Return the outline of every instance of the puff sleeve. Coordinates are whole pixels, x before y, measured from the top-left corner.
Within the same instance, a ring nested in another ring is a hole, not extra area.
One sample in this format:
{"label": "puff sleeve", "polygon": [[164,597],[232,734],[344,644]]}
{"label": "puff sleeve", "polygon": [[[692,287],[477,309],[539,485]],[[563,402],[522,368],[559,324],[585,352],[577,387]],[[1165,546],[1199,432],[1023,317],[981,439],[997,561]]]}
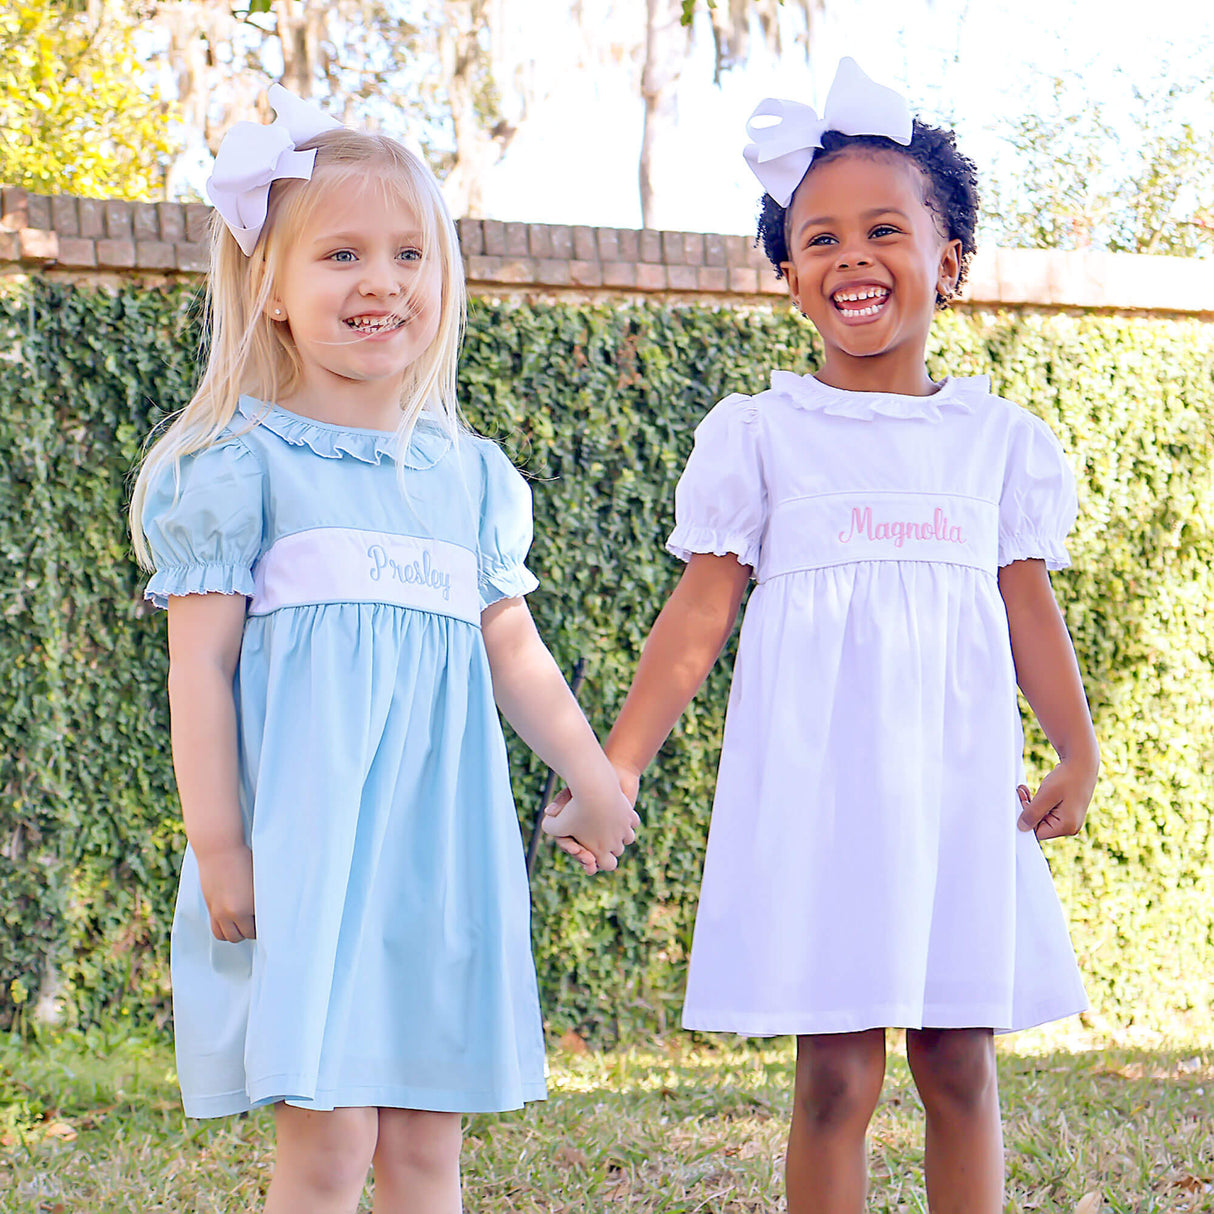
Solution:
{"label": "puff sleeve", "polygon": [[478,554],[478,586],[482,610],[500,599],[525,595],[538,587],[538,581],[524,563],[533,538],[532,497],[529,485],[497,445],[487,440],[481,440],[484,478],[479,525]]}
{"label": "puff sleeve", "polygon": [[227,439],[181,458],[178,467],[166,466],[150,487],[142,512],[142,522],[156,569],[145,590],[145,597],[158,607],[166,607],[168,597],[212,592],[253,596],[252,568],[261,553],[263,533],[263,474],[259,459],[239,439]]}
{"label": "puff sleeve", "polygon": [[1051,570],[1066,568],[1070,561],[1065,542],[1077,516],[1077,499],[1074,478],[1057,439],[1046,423],[1023,410],[1011,439],[999,505],[998,565],[1003,566],[1022,559],[1043,559]]}
{"label": "puff sleeve", "polygon": [[666,545],[669,552],[684,560],[697,553],[720,555],[734,554],[741,564],[757,568],[767,517],[767,502],[759,446],[758,410],[750,396],[736,395],[723,399],[704,418],[696,429],[694,448],[676,488],[676,525]]}

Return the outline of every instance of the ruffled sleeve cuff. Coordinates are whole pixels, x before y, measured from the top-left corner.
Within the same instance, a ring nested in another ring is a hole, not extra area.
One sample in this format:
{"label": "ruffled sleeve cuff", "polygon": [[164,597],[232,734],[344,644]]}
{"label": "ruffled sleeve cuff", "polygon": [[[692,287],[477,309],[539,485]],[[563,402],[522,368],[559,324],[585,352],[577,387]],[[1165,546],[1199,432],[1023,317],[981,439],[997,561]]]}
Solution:
{"label": "ruffled sleeve cuff", "polygon": [[998,566],[1003,567],[1019,560],[1032,559],[1043,559],[1050,571],[1065,569],[1071,565],[1071,560],[1063,539],[1053,536],[1045,536],[1026,530],[1022,530],[1014,534],[1000,533],[998,547]]}
{"label": "ruffled sleeve cuff", "polygon": [[254,593],[254,582],[249,569],[238,564],[204,564],[191,566],[179,566],[158,570],[150,579],[145,589],[144,598],[158,608],[166,609],[170,597],[209,593],[238,594],[251,598]]}
{"label": "ruffled sleeve cuff", "polygon": [[482,558],[479,573],[479,590],[482,609],[502,599],[523,596],[535,590],[539,584],[538,580],[522,562],[495,562]]}
{"label": "ruffled sleeve cuff", "polygon": [[678,523],[666,543],[666,550],[681,560],[686,561],[694,554],[735,555],[740,564],[757,568],[760,552],[759,542],[740,533],[729,533],[687,523]]}

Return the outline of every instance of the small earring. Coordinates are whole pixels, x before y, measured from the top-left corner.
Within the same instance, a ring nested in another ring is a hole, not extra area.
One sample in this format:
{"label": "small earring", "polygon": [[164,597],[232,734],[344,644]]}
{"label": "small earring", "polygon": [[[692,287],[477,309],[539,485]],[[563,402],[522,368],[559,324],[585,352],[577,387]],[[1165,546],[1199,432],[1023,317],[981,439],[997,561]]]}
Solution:
{"label": "small earring", "polygon": [[282,311],[281,307],[275,307],[273,310],[273,316],[277,318],[282,315]]}

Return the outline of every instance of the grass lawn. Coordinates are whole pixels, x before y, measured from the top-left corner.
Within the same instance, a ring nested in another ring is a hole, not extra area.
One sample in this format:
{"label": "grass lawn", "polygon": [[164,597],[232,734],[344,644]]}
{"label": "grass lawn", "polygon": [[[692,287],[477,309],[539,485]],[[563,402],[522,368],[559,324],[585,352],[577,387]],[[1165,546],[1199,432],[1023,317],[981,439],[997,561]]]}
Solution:
{"label": "grass lawn", "polygon": [[[600,1054],[558,1047],[551,1052],[550,1100],[520,1113],[469,1118],[464,1156],[467,1210],[566,1213],[603,1211],[744,1214],[782,1210],[781,1157],[788,1119],[792,1045],[787,1039],[758,1045],[698,1044],[680,1035],[644,1048]],[[213,1122],[186,1122],[179,1109],[171,1049],[164,1041],[112,1032],[24,1041],[0,1037],[0,1211],[26,1214],[141,1214],[153,1211],[198,1214],[257,1210],[272,1167],[272,1124],[268,1113]],[[1214,1040],[1108,1041],[1086,1034],[1037,1031],[1000,1042],[1000,1058],[1009,1170],[1009,1210],[1074,1214],[1191,1214],[1214,1210]],[[922,1116],[897,1035],[891,1033],[889,1075],[870,1135],[873,1212],[923,1212]]]}

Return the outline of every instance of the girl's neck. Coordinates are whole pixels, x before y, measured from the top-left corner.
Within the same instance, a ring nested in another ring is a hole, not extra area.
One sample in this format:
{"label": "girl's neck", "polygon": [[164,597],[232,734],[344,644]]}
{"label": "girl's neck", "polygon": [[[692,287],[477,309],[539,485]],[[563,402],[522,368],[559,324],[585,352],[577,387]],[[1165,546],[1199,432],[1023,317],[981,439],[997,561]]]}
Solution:
{"label": "girl's neck", "polygon": [[389,385],[386,391],[383,384],[367,385],[333,379],[337,382],[319,385],[305,381],[287,396],[281,396],[274,402],[285,410],[321,423],[359,429],[393,432],[401,421],[400,388]]}
{"label": "girl's neck", "polygon": [[939,390],[939,385],[932,380],[921,357],[894,361],[887,358],[832,358],[829,352],[814,377],[827,386],[849,391],[893,394],[911,396],[929,396]]}

